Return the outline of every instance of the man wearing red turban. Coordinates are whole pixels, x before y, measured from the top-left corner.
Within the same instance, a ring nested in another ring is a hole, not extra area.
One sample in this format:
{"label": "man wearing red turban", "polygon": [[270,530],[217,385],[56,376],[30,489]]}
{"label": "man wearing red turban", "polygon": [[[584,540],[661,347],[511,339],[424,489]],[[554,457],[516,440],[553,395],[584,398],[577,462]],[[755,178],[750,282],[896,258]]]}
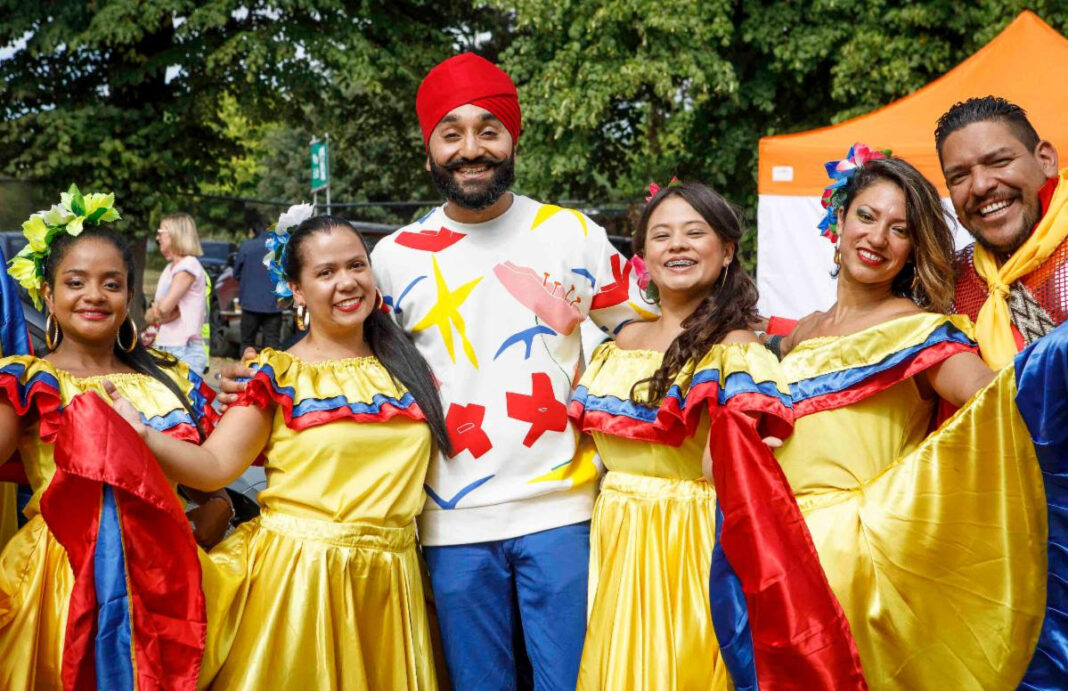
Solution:
{"label": "man wearing red turban", "polygon": [[418,526],[433,585],[447,665],[453,685],[459,689],[501,689],[529,687],[528,656],[537,689],[575,689],[585,631],[590,519],[598,471],[593,457],[565,415],[571,388],[583,364],[579,324],[589,317],[608,334],[643,314],[638,290],[626,260],[611,246],[604,230],[579,212],[539,202],[508,191],[514,181],[516,145],[522,130],[517,88],[505,71],[469,52],[446,60],[430,71],[417,92],[416,107],[427,153],[427,169],[447,202],[422,219],[382,240],[373,251],[373,266],[385,302],[427,360],[440,383],[454,455],[432,459],[426,482],[427,501]]}

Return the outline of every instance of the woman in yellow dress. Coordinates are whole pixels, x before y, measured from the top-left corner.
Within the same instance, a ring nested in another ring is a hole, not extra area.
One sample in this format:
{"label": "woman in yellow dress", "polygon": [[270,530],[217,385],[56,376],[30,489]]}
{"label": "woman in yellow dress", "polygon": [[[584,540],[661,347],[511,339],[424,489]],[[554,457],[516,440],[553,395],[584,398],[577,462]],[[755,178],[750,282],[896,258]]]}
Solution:
{"label": "woman in yellow dress", "polygon": [[[34,494],[24,513],[28,519],[0,554],[0,689],[59,689],[70,685],[71,661],[63,660],[69,605],[74,579],[66,551],[52,531],[70,520],[66,505],[47,502],[56,469],[53,457],[62,410],[79,394],[92,390],[104,395],[104,377],[112,381],[145,423],[167,435],[198,444],[213,423],[212,394],[198,376],[172,358],[144,350],[129,314],[134,282],[132,256],[113,233],[96,225],[119,218],[110,195],[84,195],[75,190],[49,212],[34,215],[25,226],[31,243],[12,263],[12,273],[37,299],[39,290],[48,306],[48,353],[42,358],[16,355],[0,359],[0,463],[19,452]],[[218,503],[223,517],[216,541],[221,538],[232,509],[227,501],[205,503],[206,510]],[[82,526],[67,526],[79,534]]]}
{"label": "woman in yellow dress", "polygon": [[[837,302],[829,309],[804,318],[784,341],[782,366],[791,389],[796,430],[776,454],[797,498],[831,584],[850,623],[868,685],[874,689],[1015,689],[1035,657],[1034,675],[1056,656],[1035,652],[1047,607],[1047,509],[1040,464],[1017,402],[1031,397],[1016,385],[1034,376],[1023,368],[1046,368],[1056,347],[1064,351],[1065,333],[1050,334],[1031,357],[994,375],[978,357],[967,318],[946,315],[953,296],[952,241],[935,188],[909,164],[857,145],[832,173],[838,178],[826,196],[828,235],[837,238]],[[1037,388],[1051,387],[1036,420],[1064,406],[1064,385],[1052,378]],[[937,418],[940,400],[962,408],[939,427]],[[1049,591],[1051,606],[1061,597]]]}
{"label": "woman in yellow dress", "polygon": [[[677,182],[654,193],[644,211],[634,238],[637,269],[663,312],[658,320],[627,325],[614,341],[599,346],[573,397],[570,412],[585,432],[591,433],[607,470],[594,511],[591,529],[589,621],[578,680],[579,689],[724,689],[755,684],[751,662],[755,638],[759,665],[771,669],[759,682],[770,688],[783,679],[804,685],[817,679],[795,662],[807,655],[855,668],[855,652],[840,649],[838,658],[827,653],[848,636],[804,532],[790,534],[782,562],[790,565],[811,609],[825,616],[820,623],[802,628],[827,648],[816,654],[795,636],[778,647],[796,657],[767,658],[761,645],[772,627],[785,632],[790,617],[744,581],[776,581],[770,570],[753,580],[751,571],[739,570],[750,604],[762,605],[766,615],[750,627],[744,616],[745,604],[731,569],[752,556],[759,537],[740,516],[758,513],[738,489],[722,489],[703,479],[703,462],[718,482],[737,482],[736,473],[749,465],[743,489],[780,508],[770,522],[800,527],[800,516],[762,435],[786,436],[790,429],[788,390],[778,374],[778,363],[746,326],[755,317],[756,289],[735,255],[742,232],[737,216],[722,197],[701,184]],[[723,558],[720,537],[731,531],[748,536],[731,544],[735,554]],[[709,610],[717,610],[741,606],[743,616],[732,621]],[[750,664],[738,664],[747,647]]]}
{"label": "woman in yellow dress", "polygon": [[207,655],[200,684],[225,689],[299,688],[364,689],[437,689],[413,521],[424,503],[424,476],[435,442],[448,448],[448,437],[429,367],[381,308],[364,241],[345,220],[322,215],[290,226],[311,208],[305,205],[284,214],[271,238],[273,274],[289,277],[275,292],[292,292],[308,334],[285,353],[265,348],[252,365],[257,370],[238,401],[226,411],[212,436],[201,448],[173,440],[144,425],[121,399],[115,406],[143,437],[168,477],[201,490],[224,486],[263,455],[268,485],[259,495],[262,515],[242,526],[209,555],[222,569],[242,571],[244,584],[225,611],[213,606],[211,584],[204,584],[208,603]]}

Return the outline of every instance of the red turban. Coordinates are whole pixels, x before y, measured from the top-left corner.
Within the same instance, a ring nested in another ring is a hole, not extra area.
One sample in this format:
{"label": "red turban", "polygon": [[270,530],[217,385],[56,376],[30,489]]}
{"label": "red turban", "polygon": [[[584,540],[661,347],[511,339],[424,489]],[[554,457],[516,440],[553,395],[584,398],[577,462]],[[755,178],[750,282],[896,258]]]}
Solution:
{"label": "red turban", "polygon": [[444,116],[457,107],[468,104],[483,108],[493,114],[511,134],[513,141],[517,143],[521,129],[521,115],[516,88],[510,77],[501,69],[487,60],[472,53],[464,53],[442,62],[430,71],[419,87],[416,99],[416,108],[425,143],[429,140],[431,133]]}

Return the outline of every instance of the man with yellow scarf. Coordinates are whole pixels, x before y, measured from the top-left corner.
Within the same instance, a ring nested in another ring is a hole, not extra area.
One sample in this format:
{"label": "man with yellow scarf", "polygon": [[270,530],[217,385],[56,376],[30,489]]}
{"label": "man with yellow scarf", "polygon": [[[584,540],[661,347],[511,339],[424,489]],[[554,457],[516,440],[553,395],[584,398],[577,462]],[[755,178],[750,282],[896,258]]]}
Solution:
{"label": "man with yellow scarf", "polygon": [[1022,108],[1000,97],[988,96],[955,104],[937,121],[935,141],[949,194],[960,222],[977,240],[959,252],[956,259],[956,285],[954,311],[966,314],[975,322],[977,339],[984,361],[996,370],[1010,363],[1018,351],[1068,319],[1068,181],[1068,169],[1058,172],[1058,155],[1050,141],[1040,139]]}

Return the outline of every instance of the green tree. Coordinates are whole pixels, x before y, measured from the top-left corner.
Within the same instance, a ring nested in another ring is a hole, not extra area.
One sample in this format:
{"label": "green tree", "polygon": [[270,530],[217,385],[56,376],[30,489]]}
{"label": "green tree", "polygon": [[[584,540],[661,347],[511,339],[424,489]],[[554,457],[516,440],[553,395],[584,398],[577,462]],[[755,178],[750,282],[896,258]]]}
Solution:
{"label": "green tree", "polygon": [[[250,184],[233,186],[232,193],[241,196],[292,201],[310,200],[310,173],[307,145],[312,136],[330,135],[331,193],[333,202],[374,202],[404,200],[435,200],[439,196],[424,168],[426,155],[415,111],[415,96],[421,80],[435,64],[459,52],[472,49],[493,60],[511,37],[509,12],[460,2],[435,2],[433,12],[414,7],[404,19],[393,16],[370,17],[359,41],[374,41],[371,60],[363,59],[359,51],[349,50],[332,56],[329,84],[314,105],[306,104],[258,131],[254,145],[259,173]],[[417,207],[369,207],[336,209],[337,213],[369,221],[405,223],[412,219]]]}
{"label": "green tree", "polygon": [[[360,167],[364,157],[392,163],[401,179],[392,179],[385,168],[373,175],[352,175],[361,190],[387,192],[410,185],[420,160],[412,105],[416,85],[427,68],[452,51],[457,39],[447,28],[460,25],[469,6],[456,0],[410,0],[406,2],[277,0],[272,2],[165,0],[102,0],[92,3],[0,1],[0,42],[11,54],[0,62],[0,174],[59,191],[75,181],[85,190],[113,190],[124,218],[121,228],[136,237],[148,236],[161,211],[190,207],[189,193],[254,192],[273,156],[299,161],[307,169],[307,139],[297,150],[281,152],[267,147],[293,141],[280,129],[294,126],[315,132],[338,123],[347,124],[341,148]],[[226,218],[238,210],[233,205],[210,203],[199,216],[207,232],[240,224]],[[339,172],[346,171],[350,158],[334,156]],[[273,122],[248,136],[241,128],[255,128]]]}

